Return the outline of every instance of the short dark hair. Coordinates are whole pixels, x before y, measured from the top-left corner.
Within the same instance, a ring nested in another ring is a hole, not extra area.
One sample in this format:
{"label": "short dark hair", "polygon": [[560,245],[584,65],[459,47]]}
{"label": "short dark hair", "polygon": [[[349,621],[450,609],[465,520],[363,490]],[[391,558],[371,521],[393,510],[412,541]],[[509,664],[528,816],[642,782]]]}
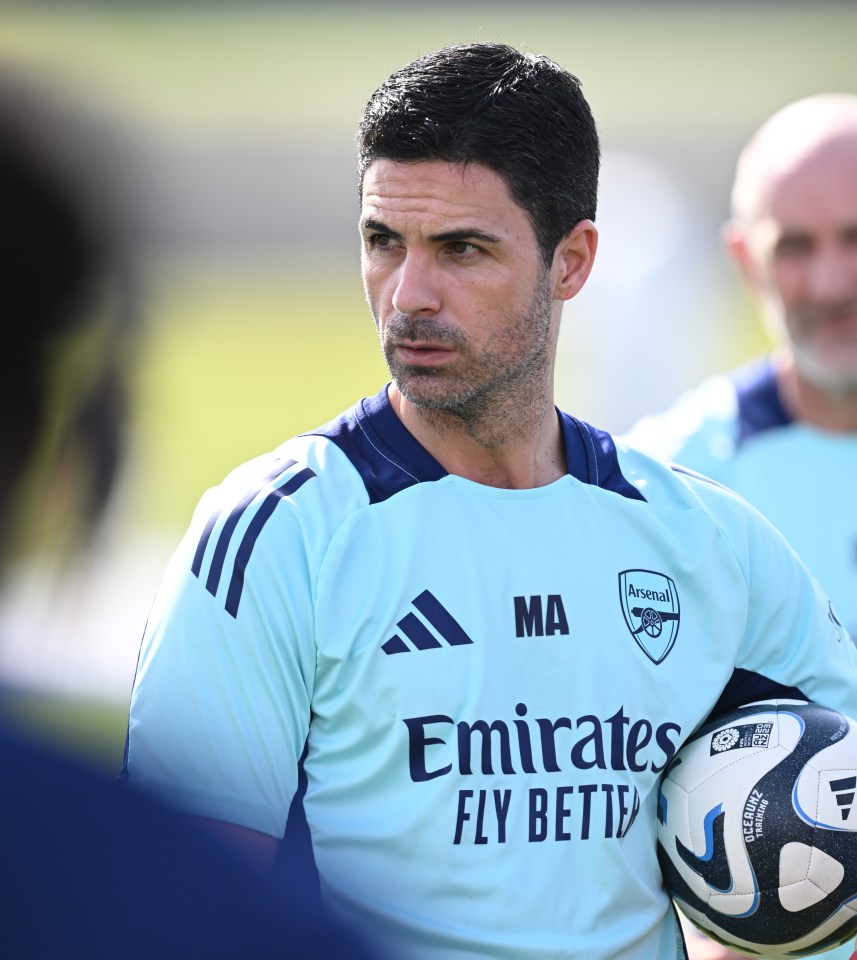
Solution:
{"label": "short dark hair", "polygon": [[358,132],[358,174],[361,191],[366,168],[377,159],[410,162],[438,159],[454,163],[481,163],[503,178],[514,200],[526,211],[532,223],[543,261],[550,264],[557,244],[581,219],[595,220],[600,153],[596,123],[576,77],[550,59],[497,43],[475,43],[448,46],[422,57],[391,74],[372,95],[363,112]]}

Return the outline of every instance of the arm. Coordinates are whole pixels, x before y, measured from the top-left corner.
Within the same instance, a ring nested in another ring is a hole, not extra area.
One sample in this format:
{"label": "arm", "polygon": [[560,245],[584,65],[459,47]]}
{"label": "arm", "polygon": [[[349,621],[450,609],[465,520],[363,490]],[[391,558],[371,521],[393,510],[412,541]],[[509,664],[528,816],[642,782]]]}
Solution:
{"label": "arm", "polygon": [[[857,716],[857,649],[834,616],[828,598],[780,534],[754,510],[747,514],[746,546],[741,550],[742,538],[734,537],[750,591],[747,607],[747,625],[732,680],[721,701],[733,695],[732,706],[768,696],[762,684],[772,682],[795,691],[777,695],[803,697],[852,716]],[[739,960],[745,954],[732,951],[701,933],[681,916],[689,960]],[[830,959],[851,957],[854,941],[825,953]],[[748,678],[760,681],[759,691],[754,691]]]}
{"label": "arm", "polygon": [[723,528],[735,551],[748,587],[742,643],[733,662],[736,671],[717,707],[718,711],[743,702],[766,698],[765,684],[761,682],[756,690],[748,680],[755,678],[788,690],[779,696],[798,696],[857,718],[857,647],[838,622],[827,596],[781,534],[753,508],[727,492],[709,486],[709,492],[721,500]]}
{"label": "arm", "polygon": [[[149,617],[132,694],[126,766],[130,782],[168,797],[177,809],[207,820],[239,825],[252,834],[281,838],[298,778],[298,762],[306,741],[315,664],[312,587],[301,527],[293,503],[276,495],[269,478],[276,470],[267,465],[247,478],[245,471],[205,497],[188,533],[170,563]],[[282,473],[287,485],[294,467],[286,460]],[[253,849],[268,846],[268,841],[240,843]],[[262,509],[273,502],[277,510]]]}

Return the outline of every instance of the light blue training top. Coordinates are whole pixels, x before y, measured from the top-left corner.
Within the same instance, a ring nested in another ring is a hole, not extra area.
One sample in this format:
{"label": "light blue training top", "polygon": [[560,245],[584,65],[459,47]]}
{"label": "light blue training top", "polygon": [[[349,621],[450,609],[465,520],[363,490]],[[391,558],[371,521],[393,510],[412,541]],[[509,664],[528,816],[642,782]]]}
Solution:
{"label": "light blue training top", "polygon": [[306,812],[325,895],[337,910],[379,932],[392,955],[423,960],[609,960],[674,960],[684,955],[678,925],[662,884],[655,850],[658,779],[679,746],[712,712],[765,696],[800,696],[857,715],[857,650],[830,616],[828,599],[778,533],[755,511],[726,489],[626,448],[601,431],[559,412],[569,474],[540,489],[497,489],[448,474],[399,422],[383,390],[324,427],[239,468],[204,497],[165,575],[144,636],[131,706],[127,770],[130,781],[165,793],[183,809],[282,837],[305,746]]}

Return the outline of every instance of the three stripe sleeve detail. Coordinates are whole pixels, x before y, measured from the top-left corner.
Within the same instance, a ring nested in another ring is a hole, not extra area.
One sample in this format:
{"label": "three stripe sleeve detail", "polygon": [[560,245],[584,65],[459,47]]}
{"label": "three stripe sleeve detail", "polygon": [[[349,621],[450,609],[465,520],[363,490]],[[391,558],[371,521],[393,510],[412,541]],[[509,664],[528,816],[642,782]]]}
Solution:
{"label": "three stripe sleeve detail", "polygon": [[[236,619],[243,589],[246,570],[259,536],[280,502],[293,494],[317,474],[309,468],[304,468],[292,476],[280,487],[274,486],[262,500],[256,504],[255,511],[241,539],[234,559],[225,602],[226,612]],[[291,460],[277,465],[276,469],[268,473],[257,488],[247,493],[236,506],[232,508],[217,537],[205,585],[208,592],[213,596],[217,594],[231,541],[242,518],[264,489],[287,473],[297,462]],[[213,533],[223,515],[223,511],[216,511],[206,522],[191,565],[191,570],[195,577],[200,577],[206,552]]]}

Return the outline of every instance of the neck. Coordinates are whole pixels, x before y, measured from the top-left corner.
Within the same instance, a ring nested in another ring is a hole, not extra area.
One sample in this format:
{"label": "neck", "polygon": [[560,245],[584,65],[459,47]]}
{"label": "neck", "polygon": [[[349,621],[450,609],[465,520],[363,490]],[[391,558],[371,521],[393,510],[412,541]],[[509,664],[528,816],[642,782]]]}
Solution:
{"label": "neck", "polygon": [[776,363],[777,380],[783,405],[794,420],[804,422],[821,430],[844,433],[857,431],[857,389],[838,391],[823,388],[809,381],[799,373],[791,356],[786,355],[779,358]]}
{"label": "neck", "polygon": [[391,405],[405,426],[426,449],[448,472],[488,486],[515,489],[526,489],[547,485],[567,473],[560,421],[555,410],[552,391],[535,395],[524,400],[518,397],[493,404],[480,415],[465,420],[457,413],[417,406],[405,398],[393,383],[387,390]]}

